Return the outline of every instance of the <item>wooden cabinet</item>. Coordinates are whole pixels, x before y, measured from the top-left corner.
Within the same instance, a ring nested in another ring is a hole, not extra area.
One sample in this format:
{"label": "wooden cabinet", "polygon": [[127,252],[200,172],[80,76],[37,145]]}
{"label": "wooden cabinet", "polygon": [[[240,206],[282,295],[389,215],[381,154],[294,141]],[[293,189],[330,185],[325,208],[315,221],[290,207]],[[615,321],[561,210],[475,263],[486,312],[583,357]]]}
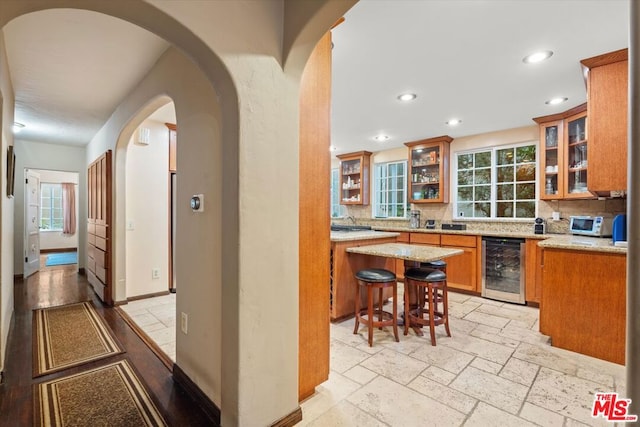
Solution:
{"label": "wooden cabinet", "polygon": [[[395,270],[398,281],[404,281],[404,260],[396,259],[396,268]],[[406,232],[401,232],[397,238],[397,242],[402,243],[410,243],[410,233]]]}
{"label": "wooden cabinet", "polygon": [[551,248],[545,248],[542,272],[542,289],[540,311],[540,332],[551,337],[551,345],[624,365],[625,361],[626,295],[626,255],[601,252],[581,251]]}
{"label": "wooden cabinet", "polygon": [[532,119],[540,125],[540,169],[541,169],[539,186],[540,190],[540,199],[545,200],[593,198],[593,194],[589,192],[588,172],[591,160],[592,153],[588,153],[587,105],[583,104],[563,113],[540,117]]}
{"label": "wooden cabinet", "polygon": [[449,160],[450,144],[453,139],[447,135],[439,137],[405,143],[409,150],[408,196],[411,203],[449,203]]}
{"label": "wooden cabinet", "polygon": [[88,183],[87,241],[87,273],[88,281],[102,302],[108,305],[113,305],[112,264],[112,228],[111,224],[112,210],[112,151],[110,149],[89,165],[87,173]]}
{"label": "wooden cabinet", "polygon": [[369,205],[369,192],[370,160],[371,152],[363,151],[336,156],[341,160],[340,169],[340,178],[341,198],[340,203],[344,205]]}
{"label": "wooden cabinet", "polygon": [[542,288],[542,275],[543,249],[537,245],[541,241],[537,239],[526,239],[525,248],[525,299],[527,303],[535,303],[532,305],[540,304]]}
{"label": "wooden cabinet", "polygon": [[478,287],[479,265],[478,257],[481,240],[480,236],[470,235],[447,234],[425,233],[410,233],[410,244],[422,244],[464,250],[463,254],[458,255],[446,258],[447,266],[447,278],[448,286],[452,289],[474,292],[478,292]]}
{"label": "wooden cabinet", "polygon": [[[330,297],[330,319],[334,321],[353,316],[355,309],[355,299],[357,284],[354,273],[367,268],[382,268],[395,272],[396,262],[395,258],[390,258],[356,254],[346,252],[347,248],[396,242],[396,236],[388,238],[331,242]],[[386,299],[391,296],[391,288],[382,293]],[[367,306],[364,298],[361,302],[361,306]]]}
{"label": "wooden cabinet", "polygon": [[588,125],[589,142],[589,154],[588,187],[591,192],[600,196],[609,196],[611,191],[627,190],[627,149],[628,145],[627,128],[628,102],[628,55],[627,48],[580,61],[587,73],[587,86],[588,114],[590,118]]}

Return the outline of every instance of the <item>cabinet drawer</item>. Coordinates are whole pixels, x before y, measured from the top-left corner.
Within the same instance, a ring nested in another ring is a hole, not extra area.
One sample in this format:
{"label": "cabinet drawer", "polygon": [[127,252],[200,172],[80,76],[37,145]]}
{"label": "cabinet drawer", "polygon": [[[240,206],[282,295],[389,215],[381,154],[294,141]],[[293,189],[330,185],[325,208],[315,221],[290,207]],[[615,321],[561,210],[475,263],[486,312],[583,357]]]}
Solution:
{"label": "cabinet drawer", "polygon": [[106,238],[107,236],[107,226],[105,225],[96,225],[95,228],[95,234],[100,237]]}
{"label": "cabinet drawer", "polygon": [[107,263],[107,253],[101,250],[96,248],[94,251],[94,258],[96,265],[96,266],[105,267],[107,266],[106,261]]}
{"label": "cabinet drawer", "polygon": [[93,234],[88,234],[87,238],[90,245],[94,245],[95,247],[96,241],[96,236]]}
{"label": "cabinet drawer", "polygon": [[102,283],[106,283],[106,269],[98,266],[96,266],[96,275],[98,278]]}
{"label": "cabinet drawer", "polygon": [[439,246],[441,241],[441,234],[414,233],[410,233],[410,243],[425,244]]}
{"label": "cabinet drawer", "polygon": [[397,238],[397,242],[408,243],[410,242],[410,233],[406,232],[400,232],[400,234]]}
{"label": "cabinet drawer", "polygon": [[92,258],[88,258],[87,261],[87,267],[90,272],[95,272],[95,268],[96,264],[94,260]]}
{"label": "cabinet drawer", "polygon": [[444,246],[470,247],[476,247],[476,236],[468,235],[459,235],[443,234],[441,237],[441,245]]}
{"label": "cabinet drawer", "polygon": [[87,226],[87,232],[90,234],[95,234],[95,224],[93,223],[88,223]]}
{"label": "cabinet drawer", "polygon": [[107,243],[106,239],[99,237],[95,237],[95,246],[99,249],[106,251],[107,249]]}

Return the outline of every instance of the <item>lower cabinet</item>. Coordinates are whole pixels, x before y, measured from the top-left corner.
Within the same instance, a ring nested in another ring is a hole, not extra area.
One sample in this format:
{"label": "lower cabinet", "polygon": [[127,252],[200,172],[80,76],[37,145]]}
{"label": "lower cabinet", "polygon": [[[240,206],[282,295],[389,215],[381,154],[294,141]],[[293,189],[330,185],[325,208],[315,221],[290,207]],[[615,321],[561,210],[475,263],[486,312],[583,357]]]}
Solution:
{"label": "lower cabinet", "polygon": [[543,249],[538,246],[540,239],[526,239],[525,248],[525,267],[526,271],[525,280],[525,298],[528,303],[540,304],[542,291],[542,276],[543,254]]}
{"label": "lower cabinet", "polygon": [[601,252],[584,251],[550,248],[544,248],[544,265],[542,271],[542,297],[540,307],[540,332],[551,337],[551,345],[623,365],[625,361],[626,299],[626,255]]}
{"label": "lower cabinet", "polygon": [[479,264],[478,257],[480,244],[481,240],[480,236],[470,235],[425,233],[410,233],[410,243],[415,244],[423,244],[463,250],[465,253],[455,256],[446,258],[447,266],[447,281],[449,288],[477,293],[478,291]]}

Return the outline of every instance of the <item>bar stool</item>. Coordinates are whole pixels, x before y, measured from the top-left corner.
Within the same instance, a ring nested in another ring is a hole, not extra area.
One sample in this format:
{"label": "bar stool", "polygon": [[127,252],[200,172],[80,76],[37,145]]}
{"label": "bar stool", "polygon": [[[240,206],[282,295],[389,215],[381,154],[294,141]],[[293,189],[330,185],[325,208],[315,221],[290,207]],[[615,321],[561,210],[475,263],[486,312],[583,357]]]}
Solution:
{"label": "bar stool", "polygon": [[[377,326],[380,330],[384,326],[392,326],[396,342],[399,342],[397,326],[397,287],[396,276],[393,272],[383,269],[366,269],[358,271],[355,275],[357,282],[357,289],[355,299],[355,323],[354,334],[358,333],[359,325],[360,321],[366,324],[368,328],[368,342],[370,347],[372,346],[373,334],[373,328]],[[383,289],[391,286],[393,297],[393,314],[383,310]],[[364,287],[367,291],[367,309],[360,310],[361,291]],[[374,309],[374,291],[378,289],[378,308]],[[374,320],[377,314],[379,320]]]}
{"label": "bar stool", "polygon": [[[447,336],[451,336],[448,317],[448,302],[446,274],[440,270],[428,268],[412,268],[405,271],[405,316],[404,335],[408,334],[409,327],[418,326],[429,326],[432,346],[436,346],[435,327],[444,323]],[[416,307],[410,307],[411,292],[415,295]],[[443,304],[442,310],[438,309],[441,301]],[[415,333],[422,334],[417,328]]]}

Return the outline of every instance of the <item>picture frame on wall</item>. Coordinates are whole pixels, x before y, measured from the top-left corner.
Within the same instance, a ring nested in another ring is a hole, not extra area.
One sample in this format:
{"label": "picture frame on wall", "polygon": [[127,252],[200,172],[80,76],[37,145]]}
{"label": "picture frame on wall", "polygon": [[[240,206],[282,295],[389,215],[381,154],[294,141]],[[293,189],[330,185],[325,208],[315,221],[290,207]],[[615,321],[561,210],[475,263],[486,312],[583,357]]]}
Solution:
{"label": "picture frame on wall", "polygon": [[8,198],[14,198],[15,174],[15,165],[16,159],[13,146],[9,146],[7,154],[7,169],[6,167],[7,173],[7,185],[6,192]]}

